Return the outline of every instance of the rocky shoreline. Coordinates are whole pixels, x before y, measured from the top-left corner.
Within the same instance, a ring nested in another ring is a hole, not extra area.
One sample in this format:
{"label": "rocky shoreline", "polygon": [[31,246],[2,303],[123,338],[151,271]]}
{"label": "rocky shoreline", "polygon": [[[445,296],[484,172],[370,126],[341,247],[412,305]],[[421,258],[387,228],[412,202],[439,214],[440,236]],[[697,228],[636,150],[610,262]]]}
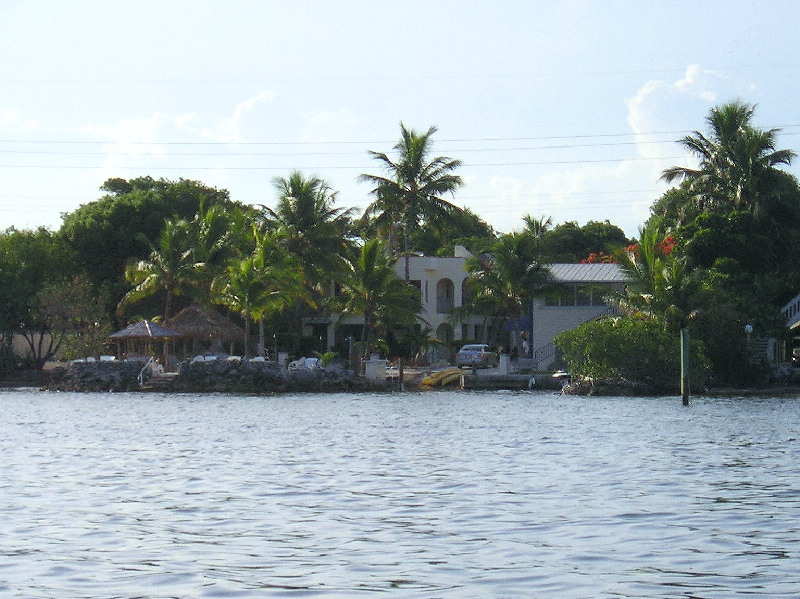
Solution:
{"label": "rocky shoreline", "polygon": [[292,371],[282,369],[273,363],[244,360],[236,358],[219,358],[204,362],[188,361],[180,364],[177,373],[162,374],[140,362],[132,361],[80,362],[53,369],[49,381],[41,388],[53,391],[103,392],[158,391],[196,393],[211,392],[253,394],[265,394],[297,392],[387,391],[397,387],[397,383],[392,381],[375,381],[363,378],[350,371],[339,368],[300,369]]}
{"label": "rocky shoreline", "polygon": [[[154,369],[146,368],[143,361],[78,362],[44,371],[29,371],[1,382],[3,387],[31,387],[52,391],[95,392],[157,392],[254,394],[364,392],[387,392],[400,390],[397,379],[371,380],[339,367],[285,370],[270,362],[241,360],[237,358],[219,358],[204,362],[188,361],[180,364],[177,373],[157,374]],[[666,397],[677,395],[677,390],[657,390],[635,382],[618,380],[606,381],[572,380],[560,390],[562,394],[580,396],[610,396]],[[528,376],[502,376],[486,374],[465,377],[465,389],[526,389],[559,391],[560,384],[550,376],[536,376],[536,385],[527,385]],[[713,388],[693,391],[693,396],[755,396],[764,394],[800,396],[800,384],[794,380],[755,388]],[[407,379],[405,389],[411,390],[420,388],[419,381]],[[512,385],[506,379],[515,379]],[[524,385],[515,380],[524,379]]]}

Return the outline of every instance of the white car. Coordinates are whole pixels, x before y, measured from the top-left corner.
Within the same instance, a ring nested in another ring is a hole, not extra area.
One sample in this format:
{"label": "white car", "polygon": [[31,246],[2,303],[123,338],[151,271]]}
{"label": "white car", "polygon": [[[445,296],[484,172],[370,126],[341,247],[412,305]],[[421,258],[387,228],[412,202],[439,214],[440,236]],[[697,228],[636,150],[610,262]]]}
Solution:
{"label": "white car", "polygon": [[469,344],[462,347],[456,355],[455,360],[456,366],[460,367],[485,368],[496,367],[499,363],[499,357],[497,353],[490,350],[489,346],[485,344]]}

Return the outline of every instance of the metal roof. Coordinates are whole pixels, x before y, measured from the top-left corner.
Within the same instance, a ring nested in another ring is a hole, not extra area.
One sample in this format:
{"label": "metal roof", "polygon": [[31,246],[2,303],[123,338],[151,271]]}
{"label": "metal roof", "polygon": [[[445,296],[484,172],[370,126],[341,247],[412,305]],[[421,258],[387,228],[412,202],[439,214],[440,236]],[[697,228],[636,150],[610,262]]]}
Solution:
{"label": "metal roof", "polygon": [[562,283],[623,283],[628,279],[618,264],[598,263],[557,263],[550,266],[551,273],[556,281]]}

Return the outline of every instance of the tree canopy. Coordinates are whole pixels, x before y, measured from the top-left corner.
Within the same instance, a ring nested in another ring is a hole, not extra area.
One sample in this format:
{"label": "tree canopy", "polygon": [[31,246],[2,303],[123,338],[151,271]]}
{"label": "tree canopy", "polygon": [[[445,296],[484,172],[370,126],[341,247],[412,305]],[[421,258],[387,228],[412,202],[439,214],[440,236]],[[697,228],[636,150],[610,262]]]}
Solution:
{"label": "tree canopy", "polygon": [[421,309],[420,290],[397,277],[394,268],[395,259],[389,257],[386,247],[377,238],[366,242],[356,257],[348,261],[346,274],[341,283],[342,294],[339,306],[343,314],[361,315],[364,319],[361,345],[364,357],[369,356],[377,340],[385,340],[387,334],[395,327],[409,327],[414,324]]}
{"label": "tree canopy", "polygon": [[207,186],[197,181],[182,179],[175,181],[142,177],[129,180],[109,179],[99,188],[107,193],[99,199],[83,205],[74,211],[64,215],[60,233],[72,249],[81,259],[80,265],[93,283],[108,286],[115,302],[121,297],[123,286],[121,276],[130,259],[145,259],[151,250],[146,240],[155,243],[168,219],[192,219],[204,206],[208,208],[217,205],[230,209],[238,205],[230,200],[228,191]]}
{"label": "tree canopy", "polygon": [[579,262],[587,258],[590,254],[603,252],[609,256],[619,249],[626,247],[630,242],[623,231],[617,226],[606,221],[590,221],[581,227],[576,221],[567,222],[551,227],[547,227],[543,232],[542,242],[545,252],[553,263],[564,263]]}
{"label": "tree canopy", "polygon": [[[373,188],[370,192],[376,199],[365,209],[365,217],[374,216],[377,225],[387,232],[392,244],[396,238],[395,227],[401,227],[402,247],[399,252],[407,255],[413,249],[411,243],[413,230],[423,223],[435,228],[448,220],[449,216],[460,209],[442,196],[454,193],[463,183],[462,178],[453,172],[461,166],[461,161],[443,156],[431,157],[432,136],[438,129],[432,126],[425,133],[419,133],[401,123],[401,138],[394,147],[397,158],[392,158],[387,153],[371,151],[371,155],[386,170],[386,175],[362,174],[359,180],[372,184]],[[406,279],[408,279],[408,270],[406,261]]]}
{"label": "tree canopy", "polygon": [[[800,185],[785,169],[796,154],[778,146],[779,129],[760,129],[754,125],[755,107],[738,101],[712,108],[706,120],[707,131],[695,131],[678,141],[697,157],[697,166],[676,166],[664,171],[664,179],[678,184],[655,201],[635,243],[607,219],[554,224],[550,217],[522,217],[522,232],[497,233],[480,215],[454,204],[453,195],[463,184],[458,159],[433,155],[434,126],[420,133],[400,124],[400,138],[389,153],[369,152],[383,172],[358,177],[370,185],[371,202],[357,223],[352,210],[337,205],[338,195],[326,181],[295,171],[273,180],[273,207],[244,205],[230,199],[228,192],[188,179],[114,178],[103,182],[100,198],[64,215],[59,232],[9,230],[0,235],[0,347],[8,358],[11,334],[67,331],[87,349],[98,340],[91,338],[108,321],[96,312],[102,303],[111,317],[120,300],[128,318],[134,309],[142,315],[167,317],[189,302],[211,303],[249,325],[258,320],[262,337],[265,323],[286,346],[300,351],[307,322],[319,327],[339,310],[365,317],[365,347],[393,337],[412,340],[420,290],[395,277],[395,260],[416,251],[429,255],[452,255],[454,244],[466,245],[477,257],[469,263],[471,274],[457,316],[480,316],[495,324],[525,313],[532,298],[548,289],[548,263],[616,259],[631,277],[621,305],[631,317],[672,334],[677,326],[688,326],[705,346],[717,380],[733,380],[748,369],[742,326],[747,321],[762,336],[785,334],[780,307],[800,290]],[[64,318],[62,307],[72,305],[77,319]]]}
{"label": "tree canopy", "polygon": [[696,131],[682,139],[680,143],[698,158],[700,165],[696,168],[677,166],[665,170],[662,178],[668,182],[678,179],[687,180],[697,202],[705,209],[714,211],[747,210],[759,215],[769,213],[775,203],[782,203],[786,175],[776,167],[790,164],[795,155],[794,151],[776,148],[778,129],[760,129],[751,124],[756,106],[736,101],[712,108],[706,120],[709,127],[708,133]]}

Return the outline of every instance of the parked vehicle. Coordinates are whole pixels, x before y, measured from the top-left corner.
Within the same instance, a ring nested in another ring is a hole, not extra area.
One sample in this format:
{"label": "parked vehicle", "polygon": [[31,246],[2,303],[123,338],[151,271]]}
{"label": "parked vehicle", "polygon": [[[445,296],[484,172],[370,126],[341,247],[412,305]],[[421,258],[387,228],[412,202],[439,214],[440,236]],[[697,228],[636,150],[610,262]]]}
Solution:
{"label": "parked vehicle", "polygon": [[483,368],[497,367],[499,363],[499,356],[496,352],[490,351],[489,345],[483,344],[469,344],[463,346],[456,355],[455,360],[456,366],[462,367]]}

